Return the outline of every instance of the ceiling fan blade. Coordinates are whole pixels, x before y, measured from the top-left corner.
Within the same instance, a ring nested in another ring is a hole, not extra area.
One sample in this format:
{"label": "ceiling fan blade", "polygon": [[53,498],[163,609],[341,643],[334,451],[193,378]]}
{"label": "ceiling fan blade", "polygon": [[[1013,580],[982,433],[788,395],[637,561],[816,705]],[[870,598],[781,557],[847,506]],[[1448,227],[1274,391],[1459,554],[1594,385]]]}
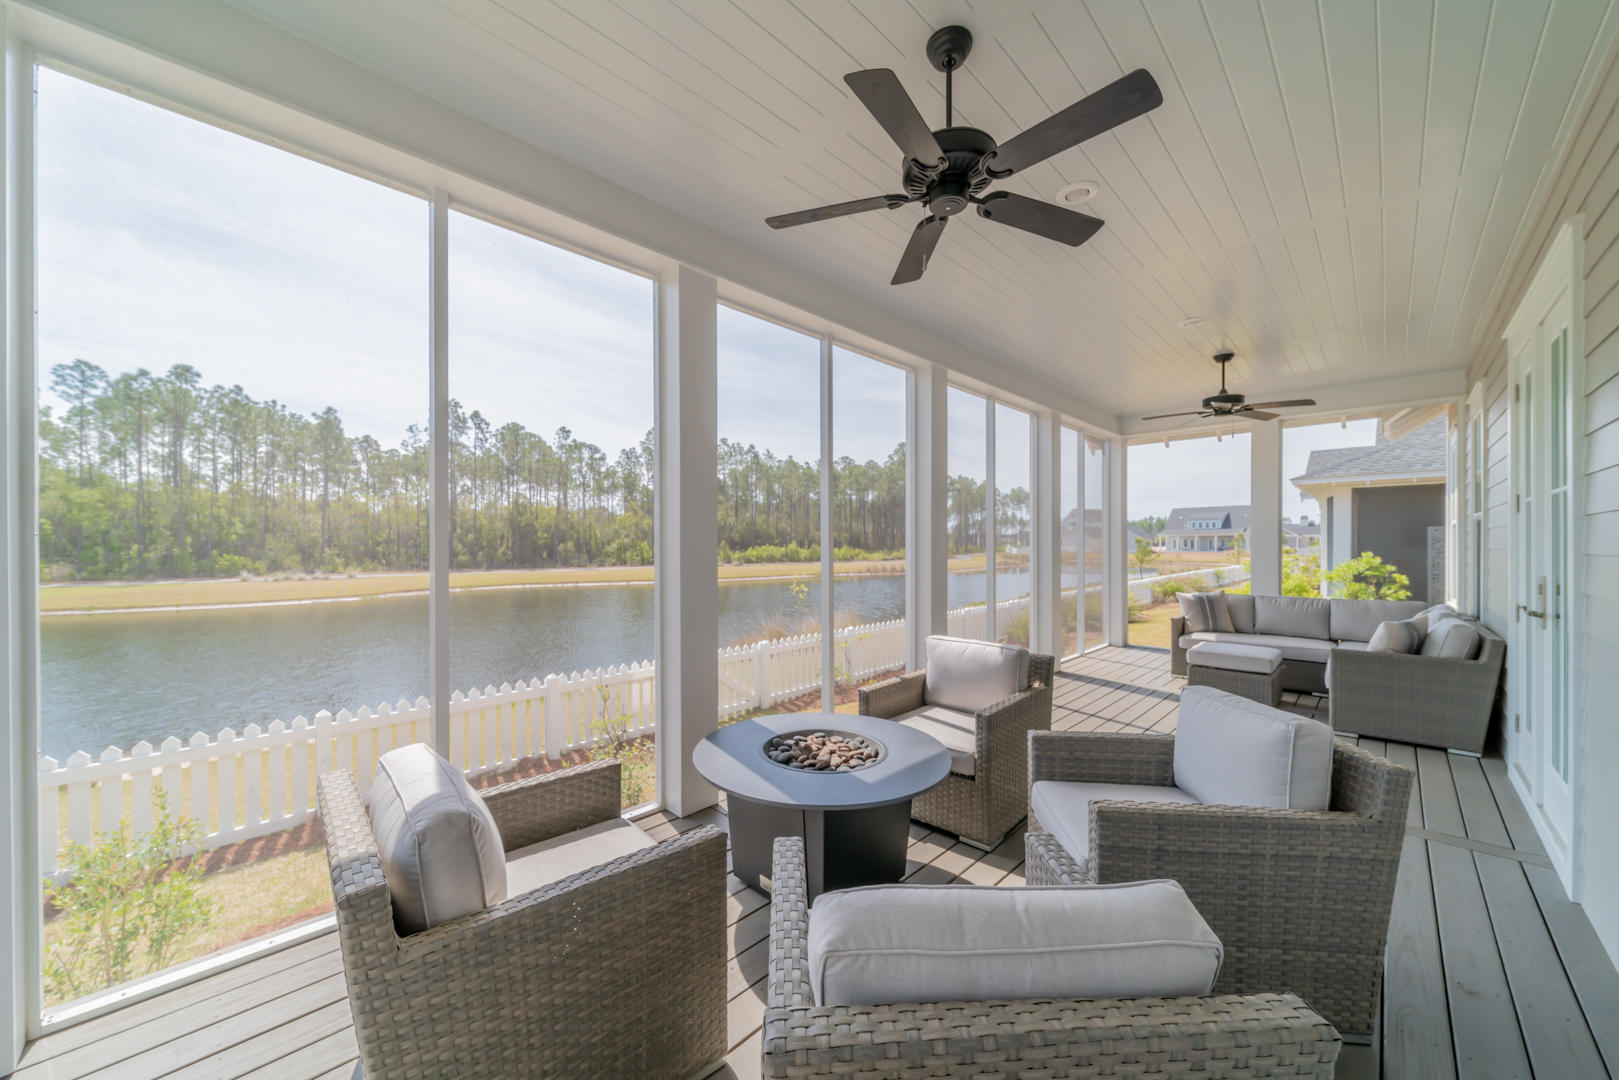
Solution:
{"label": "ceiling fan blade", "polygon": [[889,69],[870,69],[850,73],[845,76],[845,82],[904,153],[926,168],[934,168],[945,156],[931,130],[894,72]]}
{"label": "ceiling fan blade", "polygon": [[921,278],[948,220],[942,217],[930,216],[919,223],[912,234],[891,281],[894,285],[916,281]]}
{"label": "ceiling fan blade", "polygon": [[1317,403],[1314,399],[1294,399],[1252,403],[1248,408],[1253,409],[1262,409],[1313,406]]}
{"label": "ceiling fan blade", "polygon": [[1018,134],[999,147],[987,162],[989,175],[1000,178],[1024,169],[1162,105],[1162,93],[1153,77],[1144,69],[1138,69]]}
{"label": "ceiling fan blade", "polygon": [[1072,246],[1079,246],[1092,237],[1104,224],[1101,219],[1011,192],[997,192],[986,197],[979,203],[978,212],[981,217]]}
{"label": "ceiling fan blade", "polygon": [[909,200],[904,195],[881,195],[770,217],[765,222],[772,228],[778,229],[880,209],[891,209],[905,204]]}
{"label": "ceiling fan blade", "polygon": [[1154,415],[1142,417],[1141,420],[1144,421],[1191,416],[1202,416],[1207,414],[1197,410]]}
{"label": "ceiling fan blade", "polygon": [[1243,410],[1236,415],[1248,419],[1264,421],[1272,420],[1278,418],[1280,414],[1250,408]]}

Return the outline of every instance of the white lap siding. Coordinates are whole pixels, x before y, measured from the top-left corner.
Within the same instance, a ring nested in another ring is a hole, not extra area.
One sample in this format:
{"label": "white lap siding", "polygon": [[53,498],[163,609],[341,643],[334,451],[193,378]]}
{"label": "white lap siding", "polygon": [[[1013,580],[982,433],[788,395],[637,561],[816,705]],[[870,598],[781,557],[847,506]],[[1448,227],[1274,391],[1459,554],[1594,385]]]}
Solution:
{"label": "white lap siding", "polygon": [[1480,350],[1469,369],[1469,386],[1482,383],[1485,418],[1485,583],[1482,618],[1504,636],[1511,625],[1510,392],[1507,351],[1501,336],[1558,229],[1576,214],[1583,215],[1584,243],[1585,437],[1583,531],[1584,617],[1579,677],[1585,680],[1586,719],[1583,752],[1589,781],[1585,784],[1583,882],[1579,897],[1610,955],[1619,958],[1619,812],[1619,690],[1619,241],[1619,74],[1610,55],[1563,162],[1511,265],[1508,285],[1480,338]]}

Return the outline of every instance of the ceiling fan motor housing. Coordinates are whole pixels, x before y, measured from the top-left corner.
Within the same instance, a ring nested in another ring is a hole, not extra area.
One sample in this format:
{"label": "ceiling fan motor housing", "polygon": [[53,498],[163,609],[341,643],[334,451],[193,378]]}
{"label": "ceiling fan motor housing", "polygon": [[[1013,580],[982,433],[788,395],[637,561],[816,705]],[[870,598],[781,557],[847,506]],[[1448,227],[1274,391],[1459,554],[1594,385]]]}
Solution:
{"label": "ceiling fan motor housing", "polygon": [[971,127],[951,127],[937,130],[934,135],[945,154],[944,166],[932,171],[922,168],[913,160],[907,158],[902,167],[904,188],[907,195],[926,204],[933,215],[943,217],[959,213],[969,205],[970,197],[981,193],[992,181],[982,168],[982,163],[997,145],[987,133]]}

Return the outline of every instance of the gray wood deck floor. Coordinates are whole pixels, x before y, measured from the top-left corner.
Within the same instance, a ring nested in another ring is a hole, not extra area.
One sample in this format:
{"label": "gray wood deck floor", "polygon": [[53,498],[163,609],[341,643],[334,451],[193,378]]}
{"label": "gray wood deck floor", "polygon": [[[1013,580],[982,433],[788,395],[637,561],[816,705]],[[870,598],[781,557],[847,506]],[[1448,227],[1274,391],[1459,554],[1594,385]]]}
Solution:
{"label": "gray wood deck floor", "polygon": [[[1498,760],[1480,760],[1398,743],[1367,740],[1367,746],[1417,770],[1419,786],[1411,811],[1388,948],[1383,1022],[1378,1045],[1348,1047],[1338,1076],[1437,1079],[1485,1077],[1601,1078],[1619,1068],[1619,980],[1580,909],[1568,901]],[[15,1080],[70,1080],[90,1076],[132,1080],[229,1080],[246,1077],[281,1080],[348,1079],[357,1057],[334,936],[327,935],[113,1013],[48,1035],[29,1046]],[[1070,663],[1058,678],[1054,727],[1113,731],[1172,731],[1182,682],[1169,674],[1167,652],[1111,647]],[[732,877],[728,906],[730,1055],[720,1077],[758,1077],[768,926],[767,899]],[[999,885],[1021,883],[1022,831],[986,854],[913,822],[908,880]],[[706,822],[725,823],[723,808],[679,819],[657,814],[641,823],[659,839]],[[1286,707],[1311,714],[1325,702],[1289,694]]]}

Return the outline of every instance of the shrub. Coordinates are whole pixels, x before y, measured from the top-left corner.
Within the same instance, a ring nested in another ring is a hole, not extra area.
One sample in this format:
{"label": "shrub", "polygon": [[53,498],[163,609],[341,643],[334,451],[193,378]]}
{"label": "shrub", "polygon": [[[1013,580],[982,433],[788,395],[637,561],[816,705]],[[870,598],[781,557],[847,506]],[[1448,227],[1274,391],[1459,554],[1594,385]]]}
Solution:
{"label": "shrub", "polygon": [[43,897],[64,922],[62,931],[45,951],[44,971],[48,987],[58,1000],[69,1000],[167,968],[180,942],[206,927],[212,918],[214,902],[199,893],[202,865],[195,860],[180,861],[183,852],[200,844],[203,830],[193,819],[171,815],[160,786],[154,796],[159,808],[151,833],[137,841],[127,820],[89,846],[70,841],[66,853],[72,879],[59,883],[47,877]]}
{"label": "shrub", "polygon": [[1283,556],[1283,574],[1282,595],[1312,597],[1321,595],[1320,563],[1318,553],[1284,549]]}
{"label": "shrub", "polygon": [[1153,602],[1160,604],[1170,602],[1183,592],[1187,591],[1187,587],[1183,582],[1172,580],[1156,583],[1152,589]]}
{"label": "shrub", "polygon": [[593,741],[589,756],[592,761],[616,759],[621,763],[621,807],[627,808],[652,801],[656,796],[655,773],[655,744],[652,738],[634,733],[630,730],[635,718],[633,713],[625,711],[623,703],[623,687],[604,686],[596,688],[600,704],[597,717],[592,721]]}
{"label": "shrub", "polygon": [[1325,575],[1325,580],[1332,588],[1334,596],[1352,599],[1377,599],[1398,600],[1410,598],[1409,577],[1373,553],[1368,551],[1340,564]]}

